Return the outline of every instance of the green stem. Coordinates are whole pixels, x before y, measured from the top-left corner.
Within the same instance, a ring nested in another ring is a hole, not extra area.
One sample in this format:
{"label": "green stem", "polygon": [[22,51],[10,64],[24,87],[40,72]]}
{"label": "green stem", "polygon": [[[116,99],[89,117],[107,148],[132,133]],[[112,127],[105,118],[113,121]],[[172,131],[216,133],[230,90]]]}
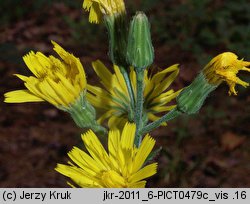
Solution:
{"label": "green stem", "polygon": [[134,93],[131,81],[129,77],[129,75],[125,68],[123,66],[119,66],[127,87],[128,92],[130,97],[131,106],[129,116],[130,116],[132,117],[128,119],[134,120],[133,119],[133,114],[135,107],[135,102]]}
{"label": "green stem", "polygon": [[136,69],[137,86],[136,103],[135,119],[136,127],[136,131],[135,144],[138,148],[140,145],[141,141],[142,137],[141,139],[142,134],[140,134],[140,131],[142,127],[142,121],[143,105],[143,101],[144,83],[144,70],[142,69]]}
{"label": "green stem", "polygon": [[182,112],[181,112],[176,108],[172,110],[159,119],[151,123],[146,126],[140,131],[140,135],[143,135],[150,132],[151,131],[157,128],[164,122],[166,122],[173,119],[182,114]]}

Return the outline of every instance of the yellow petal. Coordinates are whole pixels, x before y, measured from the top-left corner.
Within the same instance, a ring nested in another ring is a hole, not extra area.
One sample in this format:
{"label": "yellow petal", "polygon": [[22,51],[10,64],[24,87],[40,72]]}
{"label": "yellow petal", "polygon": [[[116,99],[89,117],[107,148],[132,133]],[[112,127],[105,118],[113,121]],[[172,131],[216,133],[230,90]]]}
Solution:
{"label": "yellow petal", "polygon": [[143,139],[141,144],[139,148],[135,158],[134,160],[134,164],[132,172],[137,172],[141,167],[143,165],[149,154],[152,150],[155,144],[155,140],[152,138],[147,134]]}
{"label": "yellow petal", "polygon": [[142,181],[138,182],[129,184],[128,188],[144,188],[146,184],[146,181]]}
{"label": "yellow petal", "polygon": [[[62,105],[66,107],[68,106],[68,104],[64,97],[60,94],[62,93],[59,93],[57,88],[52,86],[51,85],[48,80],[46,80],[38,84],[39,89],[35,89],[38,90],[40,90],[43,94],[44,95],[44,99],[56,106],[61,105]],[[28,87],[28,83],[26,86]],[[29,89],[31,88],[30,86]]]}
{"label": "yellow petal", "polygon": [[89,130],[88,132],[82,135],[82,139],[86,148],[90,154],[93,158],[98,164],[102,169],[107,169],[108,167],[108,155],[106,151],[99,140],[95,134],[92,130]]}
{"label": "yellow petal", "polygon": [[28,55],[23,56],[23,59],[25,63],[29,69],[36,77],[40,77],[44,72],[43,67],[41,67],[40,63],[37,61],[36,54],[32,51],[27,54]]}
{"label": "yellow petal", "polygon": [[[111,109],[109,109],[109,110],[102,114],[101,115],[98,119],[98,123],[101,124],[107,119],[109,118],[114,114],[115,110]],[[109,127],[110,129],[114,129],[110,126]]]}
{"label": "yellow petal", "polygon": [[126,117],[127,116],[121,116],[120,117],[119,112],[115,111],[112,111],[112,114],[109,115],[108,126],[111,129],[121,129],[119,130],[123,129],[124,126],[128,121]]}
{"label": "yellow petal", "polygon": [[135,136],[136,126],[135,124],[127,123],[126,123],[123,129],[121,137],[121,147],[124,149],[132,149],[134,145],[134,140]]}
{"label": "yellow petal", "polygon": [[110,156],[114,158],[116,157],[118,149],[119,149],[120,143],[119,144],[120,140],[120,134],[119,130],[111,130],[109,131],[108,140],[108,147]]}
{"label": "yellow petal", "polygon": [[110,89],[112,85],[111,81],[112,79],[112,75],[111,73],[107,68],[101,61],[97,60],[97,61],[92,62],[92,67],[93,65],[94,70],[101,80],[102,83],[107,90],[109,90]]}
{"label": "yellow petal", "polygon": [[115,65],[114,64],[114,68],[116,80],[114,80],[114,84],[112,84],[115,88],[125,95],[126,98],[130,98],[129,97],[127,89],[126,83],[122,74],[120,71],[119,67]]}
{"label": "yellow petal", "polygon": [[[131,69],[130,74],[130,78],[132,86],[133,91],[135,96],[136,96],[136,74],[133,68],[129,68]],[[145,88],[146,90],[146,87]]]}
{"label": "yellow petal", "polygon": [[83,3],[83,8],[87,10],[89,10],[93,3],[93,0],[84,0]]}
{"label": "yellow petal", "polygon": [[[147,115],[148,115],[149,120],[154,121],[158,120],[159,119],[161,118],[157,116],[152,113],[149,112]],[[160,125],[165,126],[168,124],[165,122],[164,122]]]}
{"label": "yellow petal", "polygon": [[17,74],[13,74],[20,79],[25,82],[29,80],[29,77],[23,75]]}
{"label": "yellow petal", "polygon": [[[88,84],[87,87],[88,91],[90,92],[87,96],[92,104],[99,108],[105,109],[110,109],[110,105],[111,105],[113,101],[111,100],[110,99],[109,94],[103,89],[99,87],[93,86]],[[93,93],[93,95],[91,94],[90,93]]]}
{"label": "yellow petal", "polygon": [[157,167],[157,163],[153,163],[153,164],[148,165],[141,169],[129,178],[129,181],[133,183],[134,183],[138,181],[142,180],[151,176],[155,174],[156,172]]}
{"label": "yellow petal", "polygon": [[102,13],[100,9],[99,4],[95,2],[94,1],[91,7],[89,13],[90,11],[89,16],[89,21],[90,23],[94,23],[99,24],[97,23],[101,22],[102,18]]}
{"label": "yellow petal", "polygon": [[44,101],[43,99],[33,94],[28,90],[16,90],[14,91],[8,92],[4,94],[5,97],[4,102],[9,103],[15,103],[32,102],[39,102]]}
{"label": "yellow petal", "polygon": [[[157,84],[156,82],[156,86],[153,92],[150,96],[148,100],[149,100],[159,95],[166,90],[175,79],[179,72],[179,70],[177,70],[175,71],[169,75],[170,76],[166,78],[162,81],[159,80]],[[156,79],[157,81],[157,78]]]}
{"label": "yellow petal", "polygon": [[101,187],[97,182],[93,182],[95,179],[95,177],[88,177],[90,176],[86,175],[86,172],[85,172],[79,168],[65,165],[59,163],[55,169],[55,170],[64,175],[71,178],[78,186],[83,187],[90,187],[88,186],[97,187]]}
{"label": "yellow petal", "polygon": [[154,106],[156,107],[152,108],[152,111],[157,113],[169,111],[175,108],[176,106],[177,105],[174,105],[170,106]]}
{"label": "yellow petal", "polygon": [[164,104],[168,103],[174,99],[179,95],[180,91],[176,91],[178,92],[175,92],[169,95],[168,94],[164,94],[157,96],[159,97],[154,98],[154,100],[150,102],[151,107],[154,107],[158,105],[166,105]]}
{"label": "yellow petal", "polygon": [[163,80],[163,79],[167,73],[175,71],[179,69],[179,67],[178,69],[179,64],[175,64],[167,68],[162,71],[157,73],[153,76],[152,81],[154,83],[158,83],[158,82]]}
{"label": "yellow petal", "polygon": [[77,91],[76,86],[72,85],[69,81],[70,80],[67,80],[65,76],[64,76],[59,73],[57,73],[58,78],[60,79],[59,84],[61,84],[61,88],[63,89],[60,89],[64,92],[67,92],[68,96],[69,94],[72,99],[68,101],[72,101],[75,99],[73,98],[78,98],[80,94],[81,91],[84,91],[82,90],[78,90]]}
{"label": "yellow petal", "polygon": [[68,154],[68,155],[76,165],[77,165],[83,169],[87,172],[92,175],[96,174],[96,173],[101,171],[102,169],[95,160],[83,151],[76,147],[74,147]]}

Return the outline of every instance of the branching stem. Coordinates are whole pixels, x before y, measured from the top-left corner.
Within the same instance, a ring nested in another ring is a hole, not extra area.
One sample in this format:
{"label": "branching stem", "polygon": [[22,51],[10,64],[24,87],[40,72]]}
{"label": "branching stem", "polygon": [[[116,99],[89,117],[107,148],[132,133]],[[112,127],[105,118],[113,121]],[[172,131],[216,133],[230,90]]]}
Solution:
{"label": "branching stem", "polygon": [[140,131],[140,135],[143,135],[150,132],[151,131],[157,128],[164,122],[166,122],[173,119],[182,114],[182,112],[181,112],[176,108],[172,110],[159,119],[151,123],[146,126]]}

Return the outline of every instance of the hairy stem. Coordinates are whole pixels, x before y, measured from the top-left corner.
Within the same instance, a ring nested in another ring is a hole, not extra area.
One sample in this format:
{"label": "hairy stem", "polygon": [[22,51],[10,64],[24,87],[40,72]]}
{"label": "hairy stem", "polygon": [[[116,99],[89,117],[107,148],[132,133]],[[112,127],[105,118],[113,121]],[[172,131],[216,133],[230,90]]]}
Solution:
{"label": "hairy stem", "polygon": [[140,135],[143,135],[150,132],[151,131],[157,128],[164,122],[166,122],[173,119],[182,114],[182,112],[181,112],[176,108],[172,110],[159,119],[151,123],[146,126],[140,131]]}
{"label": "hairy stem", "polygon": [[136,131],[135,144],[138,148],[140,146],[142,134],[140,134],[140,131],[142,127],[142,121],[143,105],[143,101],[144,83],[144,70],[142,69],[136,69],[137,86],[136,97],[136,108],[135,115]]}

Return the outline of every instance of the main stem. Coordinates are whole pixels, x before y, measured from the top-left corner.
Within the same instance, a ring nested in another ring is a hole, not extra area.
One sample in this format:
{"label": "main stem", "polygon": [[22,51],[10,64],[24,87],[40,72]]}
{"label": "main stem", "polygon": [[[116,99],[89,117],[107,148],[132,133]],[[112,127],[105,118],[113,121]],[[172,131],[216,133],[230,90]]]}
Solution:
{"label": "main stem", "polygon": [[137,67],[136,71],[137,85],[136,94],[136,106],[135,117],[136,129],[135,144],[138,148],[140,146],[142,134],[140,134],[140,131],[142,127],[142,123],[143,105],[143,101],[144,83],[144,70],[142,69],[138,69]]}
{"label": "main stem", "polygon": [[150,132],[151,131],[157,128],[164,122],[166,122],[173,119],[182,114],[182,112],[181,112],[176,108],[172,110],[159,119],[151,123],[146,126],[140,131],[140,135],[143,135]]}

